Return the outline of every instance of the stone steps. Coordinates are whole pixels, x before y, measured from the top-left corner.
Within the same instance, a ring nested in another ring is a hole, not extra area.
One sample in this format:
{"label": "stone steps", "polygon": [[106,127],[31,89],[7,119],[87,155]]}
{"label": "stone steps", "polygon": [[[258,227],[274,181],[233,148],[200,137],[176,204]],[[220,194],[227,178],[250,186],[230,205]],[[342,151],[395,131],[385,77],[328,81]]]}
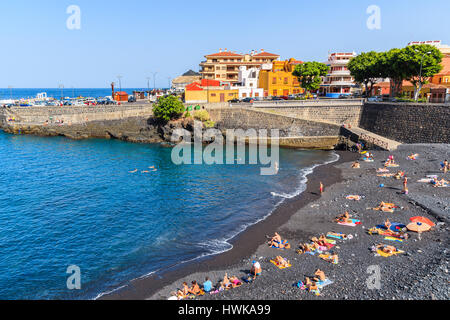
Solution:
{"label": "stone steps", "polygon": [[358,136],[359,140],[362,140],[373,144],[386,150],[391,151],[396,150],[401,143],[384,137],[368,131],[363,129],[359,127],[354,127],[350,128],[345,128],[354,134]]}

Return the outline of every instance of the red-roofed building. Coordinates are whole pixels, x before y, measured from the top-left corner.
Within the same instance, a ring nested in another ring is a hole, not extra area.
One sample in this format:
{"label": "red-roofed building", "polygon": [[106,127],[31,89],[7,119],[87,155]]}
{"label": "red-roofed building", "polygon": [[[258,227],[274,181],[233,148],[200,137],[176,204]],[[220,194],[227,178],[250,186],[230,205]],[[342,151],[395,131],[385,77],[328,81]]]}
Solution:
{"label": "red-roofed building", "polygon": [[249,54],[242,54],[220,49],[218,53],[216,53],[205,55],[206,60],[200,63],[200,73],[202,74],[202,78],[211,80],[226,81],[234,84],[239,82],[238,76],[240,67],[245,65],[248,69],[253,67],[260,68],[264,64],[270,64],[279,58],[279,55],[266,52],[261,49],[261,52],[253,51]]}

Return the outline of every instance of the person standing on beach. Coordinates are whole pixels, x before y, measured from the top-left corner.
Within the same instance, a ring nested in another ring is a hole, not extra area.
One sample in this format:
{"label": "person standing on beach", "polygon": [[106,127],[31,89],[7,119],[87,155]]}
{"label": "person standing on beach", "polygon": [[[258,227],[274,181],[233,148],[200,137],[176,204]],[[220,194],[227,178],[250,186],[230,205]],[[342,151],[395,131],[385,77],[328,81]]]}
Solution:
{"label": "person standing on beach", "polygon": [[319,188],[320,194],[323,194],[324,187],[322,182],[320,182]]}
{"label": "person standing on beach", "polygon": [[405,194],[408,194],[407,182],[407,178],[405,175],[403,182],[403,191],[401,191]]}

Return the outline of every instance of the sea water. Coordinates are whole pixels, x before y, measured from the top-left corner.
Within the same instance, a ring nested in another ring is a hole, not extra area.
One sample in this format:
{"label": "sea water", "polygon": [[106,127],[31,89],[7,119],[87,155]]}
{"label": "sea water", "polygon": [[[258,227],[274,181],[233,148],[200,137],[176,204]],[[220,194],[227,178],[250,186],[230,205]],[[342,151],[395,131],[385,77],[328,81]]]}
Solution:
{"label": "sea water", "polygon": [[[0,299],[93,299],[122,286],[135,279],[199,257],[219,253],[230,249],[229,240],[247,227],[266,217],[285,200],[301,193],[305,188],[305,176],[317,165],[337,159],[333,152],[281,149],[278,175],[260,176],[261,165],[174,165],[171,160],[172,149],[155,144],[136,144],[113,140],[94,139],[75,141],[60,137],[41,137],[5,134],[0,132]],[[81,289],[69,290],[67,286],[67,268],[72,265],[80,267]]]}

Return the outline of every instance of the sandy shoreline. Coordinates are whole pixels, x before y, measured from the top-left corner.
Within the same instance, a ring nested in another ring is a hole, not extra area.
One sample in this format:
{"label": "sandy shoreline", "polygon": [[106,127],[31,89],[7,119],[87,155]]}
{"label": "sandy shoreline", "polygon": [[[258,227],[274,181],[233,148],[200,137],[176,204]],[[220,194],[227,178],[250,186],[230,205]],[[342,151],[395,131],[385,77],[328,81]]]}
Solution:
{"label": "sandy shoreline", "polygon": [[[402,243],[383,241],[383,236],[367,234],[366,229],[381,223],[386,219],[407,224],[412,216],[423,215],[437,222],[442,221],[447,222],[450,215],[450,188],[436,188],[416,181],[428,174],[444,175],[438,170],[439,162],[450,158],[450,145],[403,145],[394,153],[401,170],[405,170],[409,178],[409,196],[400,194],[401,181],[390,178],[377,177],[375,171],[391,152],[375,151],[375,163],[361,162],[361,169],[350,169],[350,162],[358,155],[342,151],[338,162],[317,167],[308,178],[307,189],[302,194],[283,205],[267,219],[251,227],[233,241],[234,248],[228,252],[177,270],[170,271],[158,278],[151,277],[135,281],[128,287],[101,298],[104,299],[167,299],[171,291],[180,287],[182,282],[196,280],[203,282],[205,276],[209,276],[214,284],[226,273],[242,277],[248,272],[251,260],[258,259],[263,267],[263,274],[255,283],[212,295],[202,296],[198,300],[279,299],[297,300],[312,299],[449,299],[448,272],[448,234],[447,223],[439,223],[432,232],[424,233],[421,240],[417,240],[417,234],[412,233],[410,239]],[[339,255],[340,264],[333,265],[320,259],[316,256],[295,254],[295,249],[298,243],[307,241],[311,236],[316,236],[329,231],[352,233],[354,240],[339,241],[335,250]],[[319,267],[334,283],[323,289],[320,297],[294,287],[294,283],[313,273]],[[406,255],[386,258],[373,255],[368,248],[375,243],[387,243],[406,251]],[[265,246],[265,235],[277,231],[294,245],[294,249],[282,251]],[[333,218],[346,210],[362,221],[362,225],[354,227],[341,226],[332,222]],[[377,266],[381,272],[381,288],[377,290],[368,289],[366,281],[369,276],[366,269],[370,266]],[[393,213],[384,213],[366,209],[378,205],[380,201],[393,202],[405,209]],[[277,255],[281,255],[292,262],[292,268],[280,270],[268,262]],[[366,196],[360,201],[345,200],[347,194],[357,194]],[[325,192],[320,198],[317,194],[318,181],[325,183]],[[417,161],[406,160],[407,155],[418,152],[420,156]],[[377,187],[382,182],[386,187]]]}

